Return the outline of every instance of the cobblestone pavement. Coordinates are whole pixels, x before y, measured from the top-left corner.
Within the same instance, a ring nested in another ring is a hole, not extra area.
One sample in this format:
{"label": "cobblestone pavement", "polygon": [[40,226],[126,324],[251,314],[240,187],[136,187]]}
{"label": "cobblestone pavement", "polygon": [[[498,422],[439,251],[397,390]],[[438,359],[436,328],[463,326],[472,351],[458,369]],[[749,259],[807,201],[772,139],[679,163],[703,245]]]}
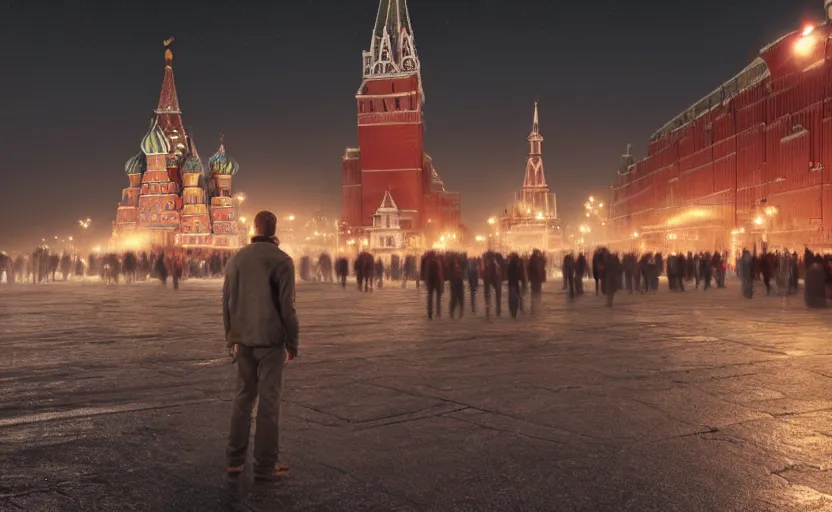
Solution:
{"label": "cobblestone pavement", "polygon": [[569,305],[558,289],[545,292],[545,311],[535,317],[486,319],[468,314],[463,320],[427,320],[421,291],[390,287],[368,294],[318,283],[298,285],[298,309],[302,324],[301,356],[287,370],[283,430],[284,459],[293,465],[293,477],[271,487],[252,483],[250,474],[235,485],[224,482],[224,450],[234,378],[222,338],[218,282],[187,282],[176,292],[153,283],[113,286],[77,283],[0,286],[0,510],[395,511],[655,510],[778,511],[830,510],[832,499],[832,314],[805,310],[801,300],[769,297],[741,300],[738,289],[618,297],[612,311],[593,295]]}

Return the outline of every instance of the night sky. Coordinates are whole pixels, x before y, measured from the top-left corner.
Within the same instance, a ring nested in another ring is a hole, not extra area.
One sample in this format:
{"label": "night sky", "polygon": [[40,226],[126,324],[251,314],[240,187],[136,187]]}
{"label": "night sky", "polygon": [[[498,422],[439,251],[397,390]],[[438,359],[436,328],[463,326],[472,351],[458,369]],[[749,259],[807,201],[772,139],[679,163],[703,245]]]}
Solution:
{"label": "night sky", "polygon": [[[379,1],[369,0],[78,2],[5,1],[0,7],[0,36],[4,70],[0,85],[4,105],[0,135],[3,156],[0,249],[31,248],[43,237],[78,235],[77,219],[92,217],[91,238],[103,242],[109,235],[122,189],[128,185],[123,162],[136,153],[158,100],[164,65],[162,41],[173,34],[174,68],[183,118],[205,161],[217,148],[220,131],[225,133],[227,150],[242,165],[234,189],[249,196],[243,214],[267,207],[279,213],[312,214],[320,204],[331,217],[340,215],[341,157],[345,147],[357,145],[355,94],[361,82],[361,52],[368,47]],[[463,221],[476,233],[488,215],[499,213],[522,183],[534,99],[540,100],[546,178],[557,194],[561,218],[573,219],[587,194],[606,195],[627,142],[633,143],[636,156],[644,155],[650,133],[743,68],[765,44],[809,21],[822,19],[822,0],[701,0],[696,2],[524,0],[409,0],[409,5],[425,88],[425,146],[448,189],[462,192]]]}

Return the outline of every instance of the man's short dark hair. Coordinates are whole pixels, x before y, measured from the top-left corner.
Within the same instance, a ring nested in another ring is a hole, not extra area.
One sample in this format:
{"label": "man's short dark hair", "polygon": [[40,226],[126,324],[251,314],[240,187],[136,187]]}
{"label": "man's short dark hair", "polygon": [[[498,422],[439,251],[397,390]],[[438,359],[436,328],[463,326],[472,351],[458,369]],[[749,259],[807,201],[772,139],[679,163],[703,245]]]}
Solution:
{"label": "man's short dark hair", "polygon": [[277,224],[277,218],[274,213],[264,210],[257,214],[254,219],[254,226],[256,234],[260,236],[271,237],[276,234]]}

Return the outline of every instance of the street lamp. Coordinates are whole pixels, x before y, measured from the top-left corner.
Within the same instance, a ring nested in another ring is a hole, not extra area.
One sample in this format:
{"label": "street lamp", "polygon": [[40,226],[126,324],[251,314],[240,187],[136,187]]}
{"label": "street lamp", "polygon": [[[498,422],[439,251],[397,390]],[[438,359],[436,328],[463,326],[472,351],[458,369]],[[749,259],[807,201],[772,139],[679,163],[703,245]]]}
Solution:
{"label": "street lamp", "polygon": [[86,244],[87,239],[86,235],[87,231],[91,224],[91,218],[87,217],[86,219],[81,219],[77,222],[82,229],[82,250]]}

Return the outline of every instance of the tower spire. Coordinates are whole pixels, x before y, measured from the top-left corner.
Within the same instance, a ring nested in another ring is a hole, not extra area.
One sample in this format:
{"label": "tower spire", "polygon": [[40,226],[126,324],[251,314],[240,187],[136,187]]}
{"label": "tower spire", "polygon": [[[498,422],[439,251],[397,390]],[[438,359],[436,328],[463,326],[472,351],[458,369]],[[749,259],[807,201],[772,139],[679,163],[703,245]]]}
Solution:
{"label": "tower spire", "polygon": [[[379,0],[379,8],[371,40],[370,49],[363,53],[363,74],[365,78],[416,73],[420,75],[420,64],[416,50],[410,18],[406,0]],[[421,75],[419,78],[421,88]]]}
{"label": "tower spire", "polygon": [[158,114],[181,114],[172,66],[173,58],[173,53],[170,47],[175,38],[171,37],[163,42],[165,48],[165,65],[164,74],[158,106],[154,113]]}
{"label": "tower spire", "polygon": [[523,188],[539,188],[548,187],[544,172],[542,157],[542,146],[543,138],[539,132],[539,113],[538,102],[535,100],[532,130],[527,139],[530,144],[530,151],[527,163]]}
{"label": "tower spire", "polygon": [[533,121],[532,134],[538,134],[539,132],[539,120],[538,107],[538,103],[539,102],[535,101],[534,106],[534,112]]}

